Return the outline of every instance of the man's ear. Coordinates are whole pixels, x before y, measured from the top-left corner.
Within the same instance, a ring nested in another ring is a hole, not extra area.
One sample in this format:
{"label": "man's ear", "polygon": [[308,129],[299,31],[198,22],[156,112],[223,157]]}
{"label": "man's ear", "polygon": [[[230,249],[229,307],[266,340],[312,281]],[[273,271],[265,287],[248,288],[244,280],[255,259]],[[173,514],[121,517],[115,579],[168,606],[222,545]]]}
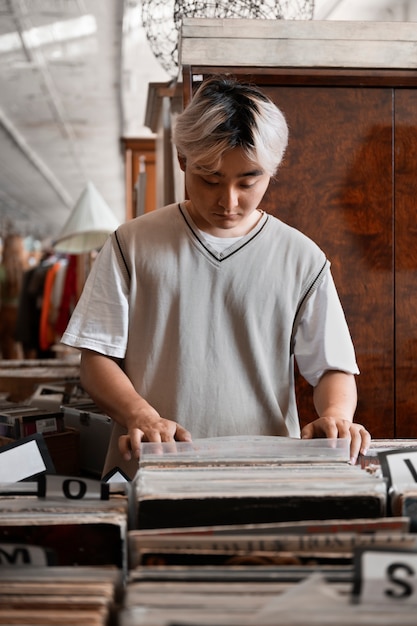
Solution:
{"label": "man's ear", "polygon": [[177,156],[180,167],[181,170],[185,172],[186,166],[186,158],[182,155],[178,153],[177,152]]}

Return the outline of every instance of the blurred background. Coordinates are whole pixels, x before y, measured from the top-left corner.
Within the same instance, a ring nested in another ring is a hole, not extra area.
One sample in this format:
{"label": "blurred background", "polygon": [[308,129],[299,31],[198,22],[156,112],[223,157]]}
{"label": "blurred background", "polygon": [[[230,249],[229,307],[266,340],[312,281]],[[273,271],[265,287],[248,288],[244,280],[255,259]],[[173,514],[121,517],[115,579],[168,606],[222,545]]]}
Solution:
{"label": "blurred background", "polygon": [[[91,181],[119,221],[126,219],[125,164],[122,138],[152,138],[152,130],[145,125],[145,112],[149,83],[175,80],[179,77],[175,48],[181,16],[181,4],[190,16],[217,16],[222,3],[125,0],[0,0],[0,236],[11,229],[34,240],[53,239],[60,232],[87,183]],[[281,3],[284,17],[323,20],[417,21],[416,3],[412,0],[287,0]],[[223,3],[231,6],[244,17],[246,2]],[[271,1],[265,7],[277,4]]]}

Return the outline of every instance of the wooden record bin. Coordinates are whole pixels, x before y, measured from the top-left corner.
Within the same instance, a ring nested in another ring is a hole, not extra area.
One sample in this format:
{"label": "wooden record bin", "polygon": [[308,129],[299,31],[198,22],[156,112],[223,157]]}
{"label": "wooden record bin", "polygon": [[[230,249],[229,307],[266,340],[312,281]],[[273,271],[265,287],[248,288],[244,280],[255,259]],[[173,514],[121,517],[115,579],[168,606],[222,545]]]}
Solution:
{"label": "wooden record bin", "polygon": [[[211,20],[185,19],[182,30],[181,55],[185,103],[189,101],[193,90],[205,75],[225,72],[260,85],[283,111],[289,124],[290,140],[284,161],[264,200],[265,209],[314,239],[327,254],[355,345],[359,368],[357,420],[367,426],[374,438],[416,438],[417,431],[417,68],[415,23],[403,23],[291,21]],[[311,389],[298,378],[300,419],[304,422],[312,417]]]}

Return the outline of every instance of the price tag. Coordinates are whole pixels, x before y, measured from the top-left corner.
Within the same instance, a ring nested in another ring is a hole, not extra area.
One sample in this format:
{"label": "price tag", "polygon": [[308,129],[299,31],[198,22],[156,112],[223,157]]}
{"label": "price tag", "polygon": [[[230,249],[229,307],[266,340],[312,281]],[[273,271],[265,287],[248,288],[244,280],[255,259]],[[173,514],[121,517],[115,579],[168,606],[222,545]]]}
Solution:
{"label": "price tag", "polygon": [[411,550],[385,550],[367,548],[355,550],[355,579],[353,592],[354,598],[358,603],[374,605],[417,605],[417,551]]}

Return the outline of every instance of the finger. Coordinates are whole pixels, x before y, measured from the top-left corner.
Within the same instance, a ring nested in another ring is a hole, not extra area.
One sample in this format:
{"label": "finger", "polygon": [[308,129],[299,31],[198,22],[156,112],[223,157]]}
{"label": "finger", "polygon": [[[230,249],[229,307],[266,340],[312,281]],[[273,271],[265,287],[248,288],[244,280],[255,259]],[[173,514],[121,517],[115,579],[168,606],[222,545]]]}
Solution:
{"label": "finger", "polygon": [[356,462],[358,457],[359,453],[366,454],[371,442],[371,436],[369,432],[361,425],[356,424],[352,424],[351,429],[351,463],[352,461]]}
{"label": "finger", "polygon": [[338,427],[333,418],[322,417],[317,419],[310,423],[305,426],[302,431],[302,438],[307,439],[318,438],[322,437],[331,438],[338,438]]}
{"label": "finger", "polygon": [[357,428],[353,427],[351,429],[350,456],[350,464],[356,464],[357,460],[361,447],[362,443],[362,439],[361,432]]}
{"label": "finger", "polygon": [[181,441],[190,442],[192,441],[192,437],[190,432],[181,426],[177,425],[175,436],[176,441]]}
{"label": "finger", "polygon": [[338,433],[334,436],[341,438],[350,438],[352,434],[351,428],[353,423],[348,420],[341,420],[335,425],[336,433]]}
{"label": "finger", "polygon": [[326,438],[331,439],[336,439],[342,437],[349,436],[349,432],[348,427],[343,433],[343,429],[341,430],[339,426],[335,422],[334,420],[326,420],[321,424],[322,428],[322,432]]}
{"label": "finger", "polygon": [[[337,448],[338,446],[337,440],[345,440],[342,446],[346,445],[346,453],[348,447],[351,448],[351,433],[350,431],[351,421],[342,419],[337,420],[332,418],[326,418],[321,421],[322,429],[327,439],[331,440],[331,448]],[[349,461],[352,462],[352,454],[350,453]]]}
{"label": "finger", "polygon": [[303,429],[301,431],[301,438],[304,439],[312,439],[314,435],[314,428],[312,424],[310,423],[303,427]]}
{"label": "finger", "polygon": [[178,451],[177,446],[177,442],[175,441],[170,440],[170,441],[164,443],[163,449],[161,445],[161,453],[168,454],[176,454]]}
{"label": "finger", "polygon": [[130,445],[131,453],[135,459],[139,459],[140,453],[140,448],[142,440],[144,436],[143,431],[138,428],[135,428],[130,431],[129,430]]}
{"label": "finger", "polygon": [[124,459],[128,461],[133,457],[139,459],[140,446],[143,435],[142,431],[138,429],[133,429],[129,434],[120,436],[118,442],[119,450]]}
{"label": "finger", "polygon": [[130,439],[129,435],[121,435],[118,440],[118,447],[121,454],[123,458],[127,461],[129,461],[132,457],[132,451],[130,443]]}
{"label": "finger", "polygon": [[[164,452],[173,454],[178,453],[177,442],[192,442],[191,435],[188,430],[173,422],[172,421],[173,426],[175,424],[175,431],[172,435],[172,430],[165,432],[161,433],[161,440],[164,444],[163,449]],[[162,453],[162,447],[161,450]]]}
{"label": "finger", "polygon": [[363,455],[366,455],[371,444],[371,439],[372,441],[371,435],[364,427],[361,432],[362,438],[362,443],[360,451]]}

